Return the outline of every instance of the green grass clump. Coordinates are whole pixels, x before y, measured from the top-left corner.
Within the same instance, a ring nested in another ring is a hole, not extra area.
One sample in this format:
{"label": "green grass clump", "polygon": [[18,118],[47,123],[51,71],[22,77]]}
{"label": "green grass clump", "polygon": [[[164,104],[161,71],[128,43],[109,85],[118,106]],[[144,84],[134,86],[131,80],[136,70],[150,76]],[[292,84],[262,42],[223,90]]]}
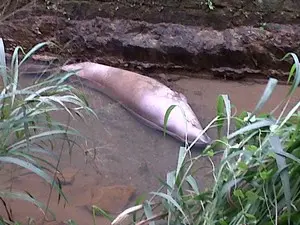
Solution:
{"label": "green grass clump", "polygon": [[[289,81],[290,87],[285,98],[281,100],[276,108],[269,113],[259,114],[266,102],[270,99],[278,81],[271,78],[253,112],[243,112],[235,116],[232,111],[233,106],[228,95],[220,95],[217,100],[217,116],[206,129],[214,124],[218,131],[219,137],[212,145],[207,147],[198,157],[192,157],[189,151],[191,146],[180,148],[177,166],[175,170],[168,173],[160,189],[156,192],[151,192],[152,198],[126,210],[115,219],[112,224],[120,224],[123,219],[133,214],[131,224],[146,224],[155,225],[157,220],[162,220],[171,225],[185,224],[200,225],[228,225],[255,224],[259,225],[300,224],[300,146],[300,100],[287,113],[287,107],[300,82],[300,64],[295,54],[289,53],[283,59],[292,56],[294,63],[290,71]],[[200,192],[195,176],[192,171],[193,166],[198,162],[200,158],[207,158],[211,161],[213,184],[208,188]],[[212,159],[216,155],[220,156],[220,161],[216,166]],[[281,108],[278,118],[273,114]],[[223,128],[226,123],[225,135],[222,135]],[[137,217],[138,210],[141,215]],[[233,132],[228,128],[234,128]]]}
{"label": "green grass clump", "polygon": [[[70,151],[72,147],[76,142],[70,137],[81,137],[80,133],[66,124],[54,120],[52,114],[56,112],[63,112],[68,114],[72,118],[78,117],[83,119],[83,113],[85,112],[93,114],[82,94],[70,85],[64,83],[64,81],[76,73],[68,73],[56,74],[43,78],[31,85],[23,88],[19,85],[20,66],[26,62],[35,52],[49,43],[42,43],[35,46],[26,54],[21,47],[16,47],[12,57],[11,64],[7,66],[3,41],[0,38],[0,69],[2,85],[0,99],[0,169],[3,169],[6,164],[14,165],[19,168],[25,169],[35,174],[45,180],[49,185],[57,190],[60,198],[62,197],[67,201],[62,191],[61,186],[55,175],[58,170],[58,166],[61,155],[57,154],[53,149],[56,140],[63,140],[65,144],[63,150]],[[0,204],[7,208],[5,202],[9,199],[16,199],[28,201],[34,204],[39,208],[45,211],[45,215],[49,212],[47,204],[40,202],[34,198],[34,193],[16,192],[9,190],[0,190]],[[7,216],[0,215],[0,224],[13,224],[10,209],[6,208]],[[22,60],[18,59],[20,54],[23,54]],[[49,157],[54,160],[55,164],[50,162]]]}

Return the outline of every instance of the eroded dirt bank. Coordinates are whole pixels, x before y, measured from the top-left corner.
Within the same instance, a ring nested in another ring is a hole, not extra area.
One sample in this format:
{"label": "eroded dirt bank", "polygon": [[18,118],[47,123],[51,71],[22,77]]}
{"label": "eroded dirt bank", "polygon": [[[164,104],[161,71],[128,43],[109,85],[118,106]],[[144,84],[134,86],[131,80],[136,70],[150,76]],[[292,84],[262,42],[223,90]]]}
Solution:
{"label": "eroded dirt bank", "polygon": [[62,1],[36,1],[36,4],[27,6],[28,1],[23,0],[23,8],[19,5],[14,6],[18,11],[8,18],[9,12],[14,10],[13,6],[8,7],[8,11],[0,25],[0,36],[4,38],[8,50],[12,50],[16,45],[20,45],[28,49],[37,43],[50,40],[58,45],[45,51],[57,55],[63,60],[88,60],[134,70],[141,70],[146,74],[162,72],[175,72],[182,75],[212,78],[230,79],[276,77],[285,81],[291,64],[278,60],[289,52],[299,53],[298,41],[300,37],[299,12],[299,3],[291,1],[214,1],[214,10],[208,10],[207,1],[159,1],[150,3],[127,0],[114,2],[106,1],[78,1],[74,2]]}

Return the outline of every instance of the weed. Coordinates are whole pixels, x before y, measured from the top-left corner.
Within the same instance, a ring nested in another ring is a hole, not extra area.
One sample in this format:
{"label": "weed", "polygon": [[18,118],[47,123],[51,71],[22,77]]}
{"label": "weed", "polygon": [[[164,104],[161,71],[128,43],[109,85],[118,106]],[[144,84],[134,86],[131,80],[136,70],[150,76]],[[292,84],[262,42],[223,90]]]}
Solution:
{"label": "weed", "polygon": [[[23,64],[37,51],[43,47],[50,44],[47,42],[38,44],[25,54],[24,50],[18,46],[13,53],[11,63],[9,68],[6,63],[4,43],[0,38],[0,70],[3,87],[0,96],[0,165],[10,164],[27,170],[35,174],[43,179],[59,193],[59,199],[63,198],[66,202],[67,199],[62,191],[59,181],[56,177],[61,154],[58,156],[53,150],[54,142],[58,140],[63,140],[67,145],[63,145],[65,149],[62,148],[61,152],[66,149],[70,151],[76,143],[71,137],[82,137],[80,133],[67,124],[54,121],[52,114],[55,112],[62,112],[67,113],[73,119],[77,117],[83,119],[83,111],[95,115],[91,108],[87,104],[87,102],[83,95],[70,85],[64,84],[64,81],[76,73],[70,73],[54,74],[33,84],[33,85],[22,88],[19,82],[20,78],[19,68]],[[48,209],[48,205],[38,201],[32,194],[21,192],[14,192],[10,190],[0,190],[0,198],[6,209],[8,220],[1,216],[0,219],[3,223],[13,223],[11,211],[6,204],[7,199],[17,199],[31,202],[44,211],[45,215],[49,212],[54,217],[56,216]],[[50,163],[45,157],[51,157],[57,164]],[[19,58],[19,53],[24,54],[21,60]],[[54,174],[53,177],[49,174]]]}
{"label": "weed", "polygon": [[[290,111],[286,112],[288,104],[300,82],[300,64],[297,56],[290,52],[283,59],[291,56],[294,61],[288,81],[290,87],[284,99],[269,113],[259,114],[266,102],[270,99],[278,81],[272,77],[269,81],[253,112],[243,112],[238,115],[232,113],[232,105],[228,95],[220,95],[217,100],[217,115],[210,125],[215,124],[218,128],[219,137],[198,156],[193,158],[189,153],[190,147],[180,147],[178,159],[177,168],[167,174],[167,178],[157,192],[151,192],[153,197],[121,213],[112,223],[114,225],[119,224],[127,217],[131,216],[134,224],[148,224],[155,225],[155,221],[163,219],[167,224],[222,225],[256,224],[260,225],[279,224],[298,224],[300,217],[299,213],[300,201],[300,179],[299,175],[300,167],[300,101],[294,105]],[[207,189],[200,192],[197,181],[191,172],[192,166],[204,157],[208,158],[212,165],[212,176],[214,180],[213,185]],[[221,159],[218,165],[214,165],[212,158],[217,155],[221,155]],[[274,112],[281,109],[279,116],[275,117]],[[222,132],[226,121],[226,128],[224,136]],[[236,129],[232,132],[228,129],[232,126]],[[171,113],[171,107],[166,117]],[[159,206],[159,211],[153,211]],[[140,217],[135,215],[140,212]]]}

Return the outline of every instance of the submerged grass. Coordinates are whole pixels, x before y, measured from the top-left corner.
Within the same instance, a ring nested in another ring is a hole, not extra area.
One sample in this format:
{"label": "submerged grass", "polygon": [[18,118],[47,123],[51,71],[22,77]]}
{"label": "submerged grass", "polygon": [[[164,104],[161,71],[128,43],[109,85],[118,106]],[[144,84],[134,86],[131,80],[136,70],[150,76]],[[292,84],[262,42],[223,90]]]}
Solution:
{"label": "submerged grass", "polygon": [[[16,47],[12,57],[11,64],[7,66],[5,55],[5,48],[2,39],[0,39],[0,71],[2,80],[2,84],[0,98],[0,165],[10,164],[27,170],[35,174],[43,179],[59,193],[59,197],[67,201],[66,197],[62,191],[60,183],[56,176],[61,155],[57,155],[53,150],[54,142],[58,140],[66,141],[67,145],[65,150],[70,151],[72,147],[76,142],[70,137],[81,137],[80,133],[76,130],[72,128],[66,123],[61,123],[53,119],[52,113],[57,112],[63,112],[68,114],[72,118],[78,117],[83,119],[83,112],[95,115],[80,92],[70,85],[64,84],[64,81],[76,73],[68,73],[54,74],[31,85],[23,88],[19,85],[20,73],[19,68],[23,64],[37,51],[43,47],[50,44],[47,42],[36,45],[26,54],[20,46]],[[0,199],[7,212],[6,216],[0,214],[0,224],[13,224],[11,211],[5,202],[9,199],[17,199],[31,202],[44,211],[45,215],[49,212],[48,203],[42,203],[35,199],[33,194],[22,192],[14,192],[10,190],[0,190]],[[54,164],[46,160],[45,156],[55,159]],[[18,58],[21,53],[23,56],[21,60]]]}
{"label": "submerged grass", "polygon": [[[272,111],[268,113],[259,114],[262,108],[271,97],[277,83],[276,79],[271,78],[253,112],[243,112],[238,115],[232,113],[233,106],[228,95],[220,95],[217,100],[217,117],[212,121],[217,127],[219,137],[198,156],[193,158],[188,152],[191,147],[182,147],[179,151],[177,169],[168,173],[159,190],[151,193],[154,197],[125,211],[112,221],[112,225],[121,224],[124,218],[131,217],[132,221],[130,224],[146,224],[155,225],[157,220],[162,220],[169,225],[185,224],[202,225],[225,225],[256,224],[260,225],[295,224],[300,224],[300,157],[300,100],[287,113],[287,107],[300,82],[300,65],[297,55],[289,53],[282,60],[291,57],[294,61],[288,81],[290,87],[286,95]],[[209,159],[212,164],[212,175],[214,182],[210,188],[200,191],[191,169],[200,159],[205,157]],[[217,165],[212,162],[215,155],[222,157]],[[279,116],[275,117],[274,112],[280,110]],[[166,115],[165,122],[172,109],[171,107]],[[154,210],[158,206],[162,207],[160,211]],[[137,212],[140,212],[141,216],[137,217]],[[234,132],[229,131],[233,126]]]}

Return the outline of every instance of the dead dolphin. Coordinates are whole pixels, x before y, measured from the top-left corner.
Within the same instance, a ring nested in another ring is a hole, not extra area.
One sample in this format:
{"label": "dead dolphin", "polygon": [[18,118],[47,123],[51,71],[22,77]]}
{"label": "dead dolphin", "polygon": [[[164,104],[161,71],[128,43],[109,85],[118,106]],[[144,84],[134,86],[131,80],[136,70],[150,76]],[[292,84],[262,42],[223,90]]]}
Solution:
{"label": "dead dolphin", "polygon": [[[196,116],[188,103],[186,98],[183,94],[173,91],[172,90],[156,80],[149,77],[125,70],[91,62],[83,62],[63,66],[61,70],[69,72],[77,70],[77,75],[85,80],[91,81],[93,86],[99,89],[99,91],[105,94],[122,105],[126,109],[150,126],[163,132],[164,124],[164,117],[167,110],[171,105],[178,105],[171,111],[166,128],[166,133],[184,142],[192,143],[203,130]],[[204,147],[211,143],[211,139],[207,134],[203,133],[195,144],[195,146]]]}

